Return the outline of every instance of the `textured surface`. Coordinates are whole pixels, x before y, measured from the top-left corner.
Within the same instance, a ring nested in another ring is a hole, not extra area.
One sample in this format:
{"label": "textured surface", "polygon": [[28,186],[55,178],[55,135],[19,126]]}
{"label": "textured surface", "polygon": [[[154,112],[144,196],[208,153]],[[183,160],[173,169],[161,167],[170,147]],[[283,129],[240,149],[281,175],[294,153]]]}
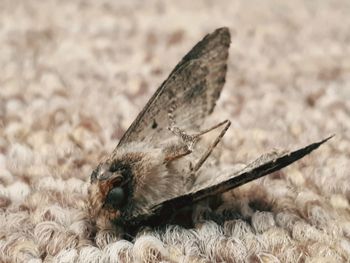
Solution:
{"label": "textured surface", "polygon": [[[350,175],[348,170],[350,150],[349,130],[350,126],[350,3],[346,0],[322,1],[192,1],[128,1],[15,1],[5,0],[0,2],[0,208],[0,261],[51,262],[87,262],[128,260],[212,262],[219,261],[292,262],[342,262],[350,258]],[[186,52],[207,33],[221,26],[229,26],[232,36],[227,81],[212,120],[231,119],[233,123],[218,152],[222,164],[245,163],[276,147],[292,149],[335,133],[336,137],[313,154],[283,171],[247,185],[225,195],[226,211],[232,219],[220,225],[210,222],[189,230],[173,226],[164,233],[151,233],[138,237],[134,243],[113,240],[111,233],[96,233],[88,220],[86,206],[87,182],[91,171],[101,157],[113,150],[117,142],[149,97]]]}

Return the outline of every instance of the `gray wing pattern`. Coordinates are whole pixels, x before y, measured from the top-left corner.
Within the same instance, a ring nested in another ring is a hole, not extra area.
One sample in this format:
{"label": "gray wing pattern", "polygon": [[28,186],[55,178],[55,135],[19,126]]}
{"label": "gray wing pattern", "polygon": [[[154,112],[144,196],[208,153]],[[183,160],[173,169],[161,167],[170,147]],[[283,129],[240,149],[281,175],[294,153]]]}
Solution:
{"label": "gray wing pattern", "polygon": [[186,130],[196,130],[200,127],[204,120],[213,110],[224,84],[227,68],[228,49],[230,45],[230,34],[228,28],[220,28],[205,37],[196,45],[192,49],[178,64],[171,73],[168,78],[158,89],[122,137],[117,147],[129,142],[136,141],[159,141],[170,136],[167,127],[169,126],[168,113],[170,107],[175,106],[173,113],[176,124],[179,128]]}

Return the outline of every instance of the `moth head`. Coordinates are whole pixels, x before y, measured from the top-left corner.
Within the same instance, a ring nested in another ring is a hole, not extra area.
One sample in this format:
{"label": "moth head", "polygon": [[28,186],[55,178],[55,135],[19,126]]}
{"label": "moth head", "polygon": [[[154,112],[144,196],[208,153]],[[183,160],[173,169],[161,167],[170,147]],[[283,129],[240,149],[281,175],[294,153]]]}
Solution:
{"label": "moth head", "polygon": [[90,211],[90,215],[96,219],[101,213],[105,217],[107,216],[109,220],[117,218],[121,214],[121,210],[127,205],[128,199],[131,194],[131,184],[132,174],[130,165],[120,160],[108,160],[98,165],[91,175],[91,183],[89,187]]}
{"label": "moth head", "polygon": [[144,150],[143,144],[131,146],[129,150],[120,149],[117,151],[105,161],[98,165],[91,175],[91,182],[89,188],[90,210],[90,216],[93,222],[99,227],[101,220],[110,221],[114,224],[120,225],[127,221],[131,220],[140,214],[148,213],[153,205],[165,200],[176,196],[183,191],[183,178],[182,173],[174,177],[174,173],[169,173],[169,168],[164,161],[165,156],[161,148],[148,150]]}

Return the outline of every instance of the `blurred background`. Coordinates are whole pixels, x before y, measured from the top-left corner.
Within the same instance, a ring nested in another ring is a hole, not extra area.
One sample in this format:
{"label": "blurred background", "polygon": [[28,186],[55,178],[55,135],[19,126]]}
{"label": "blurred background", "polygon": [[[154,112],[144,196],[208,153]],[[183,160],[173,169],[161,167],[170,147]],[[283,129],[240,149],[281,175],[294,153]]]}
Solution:
{"label": "blurred background", "polygon": [[[75,1],[61,0],[0,0],[0,194],[4,211],[14,204],[22,204],[34,189],[64,191],[81,194],[81,200],[86,199],[86,182],[92,169],[101,157],[113,150],[119,139],[149,98],[187,51],[206,34],[222,26],[230,27],[232,39],[226,84],[214,114],[213,120],[231,119],[232,125],[223,142],[221,160],[226,163],[247,162],[276,147],[292,149],[336,133],[335,138],[317,152],[279,176],[294,205],[298,190],[312,193],[312,200],[321,200],[330,207],[325,214],[333,214],[339,210],[348,219],[350,191],[349,181],[350,151],[350,0],[323,1],[319,0],[291,1],[269,0],[228,1],[220,0],[186,1],[130,0],[126,1],[98,0]],[[306,218],[314,216],[305,210],[306,204],[297,203],[295,208]],[[341,238],[350,236],[350,225],[335,232]],[[349,242],[347,238],[344,252],[338,254],[344,259],[350,253]],[[327,221],[329,225],[341,225],[343,220]],[[318,255],[316,250],[307,250],[304,255]],[[290,184],[297,190],[290,192]]]}
{"label": "blurred background", "polygon": [[[227,81],[217,109],[215,118],[232,120],[233,124],[225,139],[235,151],[229,156],[238,161],[245,161],[267,147],[287,147],[316,140],[335,133],[334,148],[349,149],[350,103],[350,45],[350,2],[345,0],[323,1],[209,1],[100,1],[0,1],[0,66],[0,148],[2,153],[8,152],[12,143],[23,143],[38,152],[46,156],[47,147],[57,144],[60,149],[82,149],[85,154],[100,155],[113,149],[117,141],[156,89],[186,52],[206,34],[221,26],[229,26],[232,37]],[[90,160],[96,163],[96,155]]]}

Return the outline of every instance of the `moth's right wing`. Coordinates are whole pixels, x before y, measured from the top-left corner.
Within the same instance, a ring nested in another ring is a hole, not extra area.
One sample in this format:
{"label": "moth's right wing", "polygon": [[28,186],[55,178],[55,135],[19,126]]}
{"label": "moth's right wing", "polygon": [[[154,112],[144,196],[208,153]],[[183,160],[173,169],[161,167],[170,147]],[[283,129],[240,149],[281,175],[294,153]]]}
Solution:
{"label": "moth's right wing", "polygon": [[189,193],[154,205],[151,214],[139,215],[133,218],[128,218],[127,221],[123,222],[126,227],[133,227],[133,228],[150,225],[151,226],[157,226],[163,223],[178,211],[183,208],[190,206],[208,197],[223,193],[227,191],[235,188],[254,180],[279,170],[295,162],[311,152],[334,136],[331,136],[321,141],[311,144],[305,147],[289,153],[282,154],[273,158],[261,158],[249,165],[244,169],[229,176],[225,180],[204,188],[199,189]]}
{"label": "moth's right wing", "polygon": [[182,129],[189,131],[198,129],[204,120],[212,111],[224,85],[227,68],[228,49],[230,45],[230,34],[228,28],[220,28],[205,37],[198,43],[191,50],[178,64],[171,73],[166,81],[159,87],[146,105],[122,137],[117,147],[130,142],[139,142],[145,140],[156,144],[172,135],[168,130],[169,122],[168,113],[170,108],[174,107],[173,116],[177,126]]}

